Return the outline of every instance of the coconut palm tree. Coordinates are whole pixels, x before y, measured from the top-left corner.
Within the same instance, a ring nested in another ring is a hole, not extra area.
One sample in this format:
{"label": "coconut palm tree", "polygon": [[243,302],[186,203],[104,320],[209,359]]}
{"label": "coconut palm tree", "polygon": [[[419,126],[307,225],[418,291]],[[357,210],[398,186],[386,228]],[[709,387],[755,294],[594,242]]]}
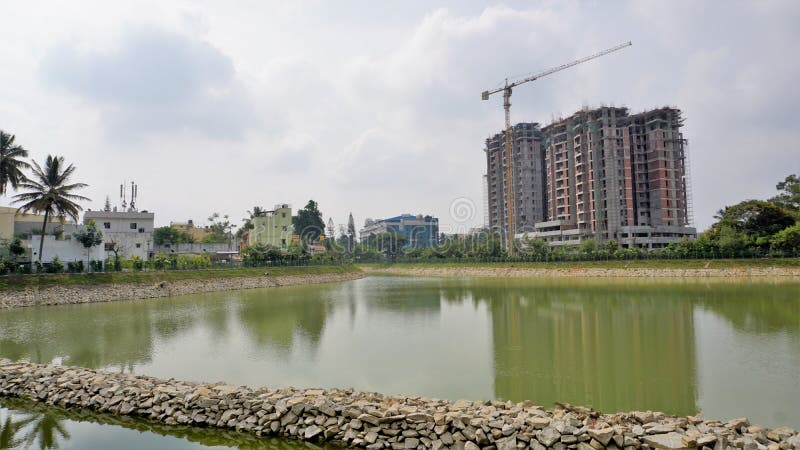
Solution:
{"label": "coconut palm tree", "polygon": [[67,215],[78,223],[78,213],[83,209],[75,201],[91,201],[87,198],[71,192],[88,186],[83,183],[75,183],[69,184],[69,180],[75,171],[75,167],[71,164],[67,166],[63,157],[48,155],[43,169],[33,160],[32,177],[19,183],[20,188],[29,191],[14,195],[14,203],[24,203],[17,210],[23,213],[30,211],[39,214],[44,213],[38,259],[41,263],[46,226],[50,217],[56,217],[63,223]]}
{"label": "coconut palm tree", "polygon": [[64,424],[54,415],[46,413],[34,413],[30,418],[32,421],[32,425],[29,431],[25,434],[24,439],[28,448],[32,445],[37,442],[40,450],[59,449],[59,439],[63,438],[67,440],[71,438],[71,436]]}
{"label": "coconut palm tree", "polygon": [[28,156],[28,151],[21,146],[14,143],[15,136],[4,132],[0,129],[0,195],[6,194],[8,183],[16,190],[20,182],[27,180],[22,170],[30,167],[30,164],[20,159]]}

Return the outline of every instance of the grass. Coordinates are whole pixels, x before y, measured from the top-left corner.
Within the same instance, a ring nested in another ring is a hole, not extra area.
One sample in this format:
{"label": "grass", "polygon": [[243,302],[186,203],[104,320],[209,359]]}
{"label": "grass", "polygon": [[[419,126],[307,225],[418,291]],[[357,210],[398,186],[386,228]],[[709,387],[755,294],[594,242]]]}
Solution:
{"label": "grass", "polygon": [[445,268],[449,267],[458,268],[469,267],[492,268],[527,268],[544,269],[548,268],[557,269],[571,268],[636,269],[644,268],[657,269],[701,269],[705,268],[714,269],[786,267],[800,267],[800,258],[763,258],[761,259],[696,259],[674,260],[655,259],[651,260],[625,260],[591,261],[537,262],[442,262],[406,262],[390,264],[360,264],[361,267],[435,268]]}
{"label": "grass", "polygon": [[7,290],[20,290],[26,288],[37,287],[42,288],[54,286],[87,286],[111,284],[153,284],[163,281],[171,281],[195,279],[210,279],[236,277],[257,277],[268,273],[272,276],[289,275],[304,275],[342,273],[350,273],[360,271],[357,267],[349,265],[337,266],[274,267],[221,269],[205,270],[168,271],[138,272],[123,272],[80,274],[60,274],[18,275],[0,276],[0,291]]}

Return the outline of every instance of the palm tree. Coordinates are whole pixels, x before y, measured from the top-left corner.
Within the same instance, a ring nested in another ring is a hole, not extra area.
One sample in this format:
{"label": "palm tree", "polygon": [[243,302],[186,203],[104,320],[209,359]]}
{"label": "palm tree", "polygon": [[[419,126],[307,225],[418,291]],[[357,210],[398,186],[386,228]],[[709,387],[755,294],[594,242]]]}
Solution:
{"label": "palm tree", "polygon": [[4,132],[0,129],[0,195],[7,193],[7,186],[10,182],[12,188],[16,189],[20,182],[26,181],[26,177],[22,171],[24,169],[30,168],[30,164],[20,159],[28,156],[28,151],[24,149],[21,145],[14,145],[15,136]]}
{"label": "palm tree", "polygon": [[76,168],[71,164],[65,167],[64,158],[48,155],[45,162],[44,171],[34,160],[32,169],[33,177],[19,183],[20,188],[29,190],[14,196],[14,203],[25,202],[17,210],[23,213],[32,211],[38,214],[44,213],[38,259],[41,263],[46,226],[50,216],[55,216],[63,223],[66,216],[71,217],[77,224],[78,220],[78,214],[82,209],[75,201],[90,201],[90,199],[71,193],[77,189],[88,187],[83,183],[67,184]]}
{"label": "palm tree", "polygon": [[72,437],[61,420],[54,415],[46,413],[35,413],[30,418],[33,422],[31,429],[23,436],[28,447],[38,442],[40,450],[55,449],[59,449],[59,439],[62,438],[67,440]]}

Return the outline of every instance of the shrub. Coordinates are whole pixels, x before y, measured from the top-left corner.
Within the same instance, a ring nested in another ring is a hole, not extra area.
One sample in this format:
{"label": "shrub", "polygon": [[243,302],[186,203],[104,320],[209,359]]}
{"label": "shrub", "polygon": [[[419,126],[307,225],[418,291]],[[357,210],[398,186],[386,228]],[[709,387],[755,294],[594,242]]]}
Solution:
{"label": "shrub", "polygon": [[103,270],[103,262],[99,260],[94,260],[90,261],[90,267],[93,272],[102,272]]}
{"label": "shrub", "polygon": [[48,272],[51,273],[62,273],[64,270],[64,265],[57,256],[56,256],[51,263],[48,268]]}
{"label": "shrub", "polygon": [[67,271],[70,273],[80,273],[84,271],[84,265],[82,261],[73,261],[67,263]]}

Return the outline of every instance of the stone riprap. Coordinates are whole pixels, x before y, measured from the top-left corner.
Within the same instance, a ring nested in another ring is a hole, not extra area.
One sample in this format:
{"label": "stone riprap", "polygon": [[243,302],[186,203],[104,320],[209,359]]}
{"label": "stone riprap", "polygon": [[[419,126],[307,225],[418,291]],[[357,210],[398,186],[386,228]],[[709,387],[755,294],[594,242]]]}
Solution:
{"label": "stone riprap", "polygon": [[75,367],[41,365],[0,359],[0,395],[23,398],[64,407],[78,407],[105,413],[142,418],[166,424],[178,424],[234,430],[262,436],[280,436],[314,442],[336,442],[359,448],[405,450],[417,449],[500,450],[530,449],[541,450],[647,450],[651,449],[748,450],[800,450],[800,434],[789,428],[766,429],[739,418],[725,422],[692,417],[680,418],[652,412],[601,414],[587,408],[560,405],[551,412],[527,402],[517,403],[493,401],[451,401],[411,396],[391,396],[348,389],[272,389],[159,379],[146,376],[106,372]]}
{"label": "stone riprap", "polygon": [[751,277],[766,278],[800,278],[800,267],[763,267],[714,269],[716,268],[700,269],[610,268],[542,268],[520,267],[489,267],[471,266],[457,267],[453,266],[437,267],[391,266],[387,267],[362,267],[364,271],[371,274],[387,274],[421,276],[485,277],[574,277],[639,278],[728,278],[732,277],[743,278]]}
{"label": "stone riprap", "polygon": [[118,284],[75,286],[53,286],[40,289],[35,287],[18,290],[8,290],[0,292],[0,309],[16,307],[73,304],[166,297],[207,292],[259,288],[344,281],[361,278],[366,275],[359,271],[342,273],[305,274],[272,276],[266,275],[255,277],[232,277],[205,279],[190,279],[144,284]]}

